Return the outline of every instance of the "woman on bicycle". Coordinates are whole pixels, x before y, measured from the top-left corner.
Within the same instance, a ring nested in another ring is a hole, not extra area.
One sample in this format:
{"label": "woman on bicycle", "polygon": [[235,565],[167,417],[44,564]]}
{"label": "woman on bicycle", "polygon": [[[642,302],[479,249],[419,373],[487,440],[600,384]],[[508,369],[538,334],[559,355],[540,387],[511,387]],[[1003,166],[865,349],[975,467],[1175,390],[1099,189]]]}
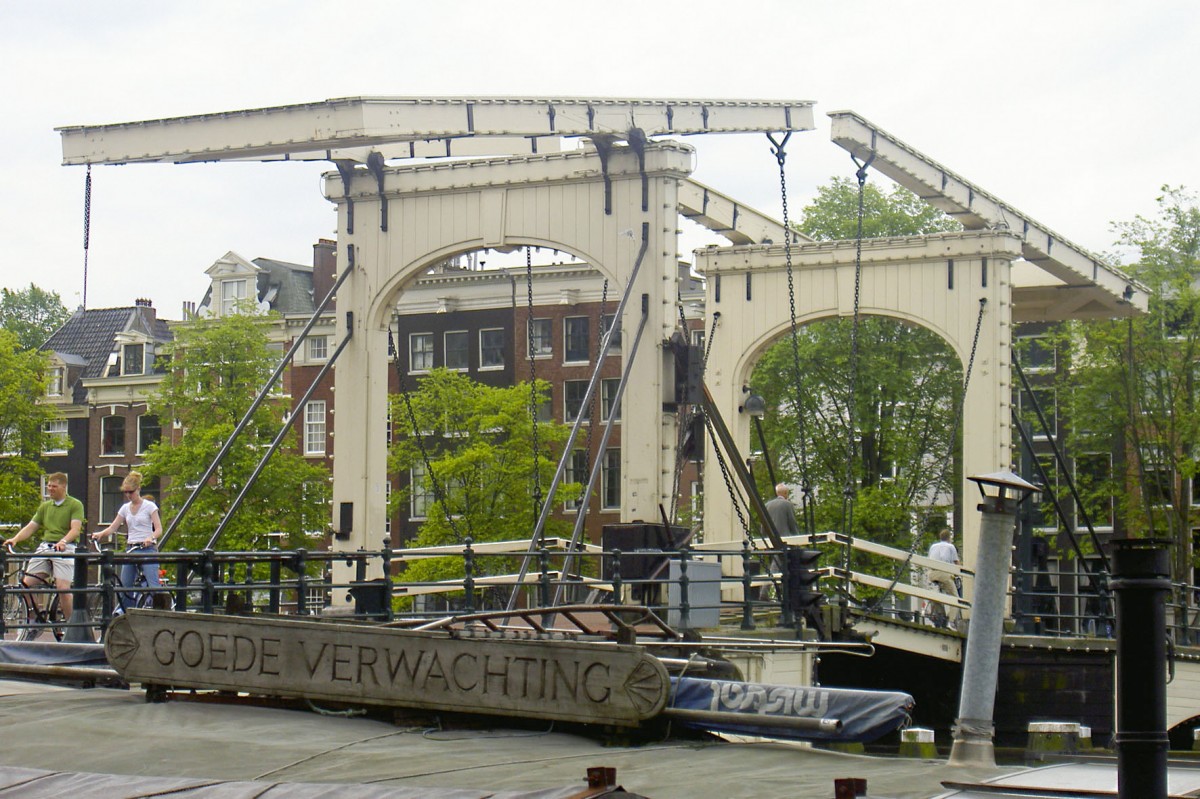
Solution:
{"label": "woman on bicycle", "polygon": [[[140,495],[142,476],[138,471],[131,471],[122,482],[122,491],[125,501],[108,527],[92,535],[93,540],[102,540],[112,535],[123,522],[127,530],[127,552],[145,555],[157,553],[157,541],[163,532],[158,506],[152,501]],[[147,558],[121,565],[120,583],[127,588],[134,587],[139,570],[143,576],[147,586],[153,588],[159,587],[159,562]],[[123,592],[126,604],[133,604],[136,600],[136,592]]]}

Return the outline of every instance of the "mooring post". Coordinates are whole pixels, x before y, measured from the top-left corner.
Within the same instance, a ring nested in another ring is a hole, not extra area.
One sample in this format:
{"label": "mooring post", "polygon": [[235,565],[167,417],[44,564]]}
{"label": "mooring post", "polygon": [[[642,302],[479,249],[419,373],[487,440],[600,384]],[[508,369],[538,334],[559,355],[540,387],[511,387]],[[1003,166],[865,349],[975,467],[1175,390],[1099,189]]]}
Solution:
{"label": "mooring post", "polygon": [[743,546],[741,555],[742,559],[743,612],[740,630],[752,630],[756,628],[753,616],[753,599],[751,565],[751,552],[748,538],[743,541]]}
{"label": "mooring post", "polygon": [[[953,729],[953,742],[949,760],[950,765],[995,767],[993,714],[1003,629],[1004,607],[1017,506],[1025,495],[1039,489],[1012,472],[1000,472],[970,479],[978,484],[984,500],[978,507],[982,514],[975,573],[975,588],[964,656],[958,716]],[[984,490],[985,485],[995,490],[995,495],[988,495]]]}
{"label": "mooring post", "polygon": [[87,611],[87,568],[88,554],[85,546],[77,547],[74,553],[74,571],[72,587],[73,603],[72,610],[63,637],[64,643],[95,643]]}
{"label": "mooring post", "polygon": [[1112,541],[1113,578],[1111,584],[1116,599],[1117,671],[1115,748],[1117,757],[1118,799],[1165,799],[1167,795],[1167,763],[1169,744],[1166,722],[1166,687],[1167,645],[1165,602],[1171,588],[1168,542],[1154,539],[1121,539]]}

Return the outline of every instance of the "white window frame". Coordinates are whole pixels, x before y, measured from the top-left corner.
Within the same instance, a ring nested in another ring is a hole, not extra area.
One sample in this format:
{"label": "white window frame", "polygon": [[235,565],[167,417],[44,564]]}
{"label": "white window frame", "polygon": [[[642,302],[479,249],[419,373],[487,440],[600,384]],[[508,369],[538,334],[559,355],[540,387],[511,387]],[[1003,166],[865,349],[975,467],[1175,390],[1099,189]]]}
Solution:
{"label": "white window frame", "polygon": [[219,284],[221,296],[220,303],[221,316],[230,316],[237,312],[237,307],[239,303],[247,299],[248,278],[223,279]]}
{"label": "white window frame", "polygon": [[[504,328],[484,328],[479,330],[479,367],[481,371],[492,370],[500,370],[504,368]],[[500,363],[489,364],[484,356],[485,352],[484,341],[485,334],[499,334],[500,340],[499,349]]]}
{"label": "white window frame", "polygon": [[305,404],[304,429],[304,456],[324,456],[327,451],[326,433],[327,429],[327,417],[326,402],[322,400],[311,400]]}
{"label": "white window frame", "polygon": [[56,398],[63,396],[65,388],[65,368],[61,366],[54,366],[49,369],[49,373],[46,393],[47,397]]}
{"label": "white window frame", "polygon": [[435,359],[434,336],[432,332],[409,333],[409,374],[416,374],[427,373],[434,368]]}
{"label": "white window frame", "polygon": [[427,514],[429,507],[435,499],[434,491],[425,487],[426,470],[423,463],[416,463],[409,469],[409,520],[423,520],[428,518]]}
{"label": "white window frame", "polygon": [[[590,334],[590,318],[586,316],[572,316],[563,318],[563,338],[564,346],[563,363],[588,363],[591,359]],[[571,343],[572,338],[578,338],[578,335],[572,335],[574,326],[580,323],[584,324],[584,345],[582,358],[572,357],[578,353],[573,353]]]}
{"label": "white window frame", "polygon": [[[121,350],[121,376],[132,376],[141,375],[146,373],[146,346],[142,341],[123,344]],[[140,352],[140,359],[135,370],[131,364],[131,350],[136,350]]]}
{"label": "white window frame", "polygon": [[100,479],[99,487],[100,493],[99,513],[101,517],[98,524],[109,524],[116,516],[117,512],[123,503],[123,496],[120,487],[124,479],[122,476],[105,476]]}
{"label": "white window frame", "polygon": [[51,447],[43,451],[43,455],[51,456],[68,454],[70,442],[68,428],[68,419],[53,419],[44,424],[43,433],[51,439],[46,443]]}
{"label": "white window frame", "polygon": [[161,421],[156,414],[148,413],[138,415],[137,424],[137,440],[136,445],[137,447],[136,454],[143,455],[149,447],[143,439],[144,428],[143,420],[148,417],[153,418],[158,422],[159,440],[161,440],[162,432],[162,428]]}
{"label": "white window frame", "polygon": [[[602,337],[608,333],[610,327],[618,326],[619,322],[615,314],[603,314],[600,318],[600,331]],[[608,355],[616,355],[622,353],[622,345],[623,329],[618,327],[609,346]]]}
{"label": "white window frame", "polygon": [[306,359],[311,362],[325,362],[328,358],[328,352],[329,336],[325,335],[310,335],[306,340]]}
{"label": "white window frame", "polygon": [[[621,452],[619,448],[609,448],[603,453],[604,461],[601,477],[601,510],[619,510],[621,506]],[[610,502],[610,492],[615,490],[617,499],[615,503]]]}
{"label": "white window frame", "polygon": [[[586,457],[588,452],[582,448],[576,448],[572,450],[571,457],[568,462],[564,478],[567,483],[578,483],[586,490],[589,477]],[[577,511],[583,506],[583,496],[577,499],[564,502],[563,507],[565,511]]]}
{"label": "white window frame", "polygon": [[[573,423],[577,417],[581,415],[585,416],[584,422],[586,425],[589,421],[586,417],[586,408],[583,400],[586,396],[586,392],[587,380],[564,380],[563,385],[563,419],[564,423]],[[571,411],[570,403],[572,402],[571,393],[571,387],[578,387],[583,386],[583,393],[579,398],[579,407],[574,414]]]}
{"label": "white window frame", "polygon": [[620,378],[603,378],[601,382],[601,407],[602,419],[606,422],[618,423],[621,421],[620,408],[617,409],[617,414],[610,419],[610,413],[620,382]]}
{"label": "white window frame", "polygon": [[[126,418],[122,415],[116,414],[112,414],[101,418],[100,453],[100,457],[120,457],[126,455],[126,444],[125,439],[128,432],[128,427]],[[105,445],[109,435],[110,420],[114,420],[119,418],[122,429],[122,433],[119,448],[112,451],[107,451]]]}
{"label": "white window frame", "polygon": [[527,339],[528,356],[536,358],[550,358],[553,354],[553,320],[549,318],[535,318],[529,320],[529,329]]}
{"label": "white window frame", "polygon": [[[456,330],[454,331],[447,331],[443,333],[444,356],[445,364],[446,368],[460,372],[465,372],[469,371],[470,363],[470,340],[469,331],[465,330]],[[463,346],[461,349],[464,361],[463,365],[451,365],[451,352],[458,352],[459,348],[452,348],[450,344],[450,336],[458,337],[462,336]]]}

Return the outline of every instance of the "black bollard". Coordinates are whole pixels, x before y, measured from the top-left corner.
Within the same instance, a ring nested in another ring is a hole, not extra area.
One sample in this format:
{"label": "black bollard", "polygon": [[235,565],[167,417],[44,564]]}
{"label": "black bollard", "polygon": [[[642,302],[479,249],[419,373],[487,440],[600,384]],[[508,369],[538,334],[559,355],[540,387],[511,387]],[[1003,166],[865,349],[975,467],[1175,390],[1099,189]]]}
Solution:
{"label": "black bollard", "polygon": [[1166,648],[1165,600],[1170,589],[1168,542],[1150,539],[1119,539],[1112,542],[1113,577],[1111,584],[1116,600],[1117,645],[1116,730],[1114,742],[1117,757],[1118,799],[1167,799],[1167,761],[1169,742],[1166,726]]}

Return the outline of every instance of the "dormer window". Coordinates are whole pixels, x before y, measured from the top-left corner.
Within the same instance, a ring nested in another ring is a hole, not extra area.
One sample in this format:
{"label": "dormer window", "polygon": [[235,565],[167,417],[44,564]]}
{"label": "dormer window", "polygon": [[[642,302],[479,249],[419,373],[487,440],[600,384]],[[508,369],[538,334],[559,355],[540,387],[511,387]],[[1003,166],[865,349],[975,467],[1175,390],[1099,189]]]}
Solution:
{"label": "dormer window", "polygon": [[64,391],[65,371],[64,367],[51,367],[48,372],[47,397],[61,397]]}
{"label": "dormer window", "polygon": [[248,281],[244,279],[223,280],[220,284],[221,300],[221,316],[228,316],[236,313],[238,304],[247,298],[247,287]]}
{"label": "dormer window", "polygon": [[140,375],[145,373],[145,345],[141,344],[127,344],[123,346],[122,363],[122,375]]}

